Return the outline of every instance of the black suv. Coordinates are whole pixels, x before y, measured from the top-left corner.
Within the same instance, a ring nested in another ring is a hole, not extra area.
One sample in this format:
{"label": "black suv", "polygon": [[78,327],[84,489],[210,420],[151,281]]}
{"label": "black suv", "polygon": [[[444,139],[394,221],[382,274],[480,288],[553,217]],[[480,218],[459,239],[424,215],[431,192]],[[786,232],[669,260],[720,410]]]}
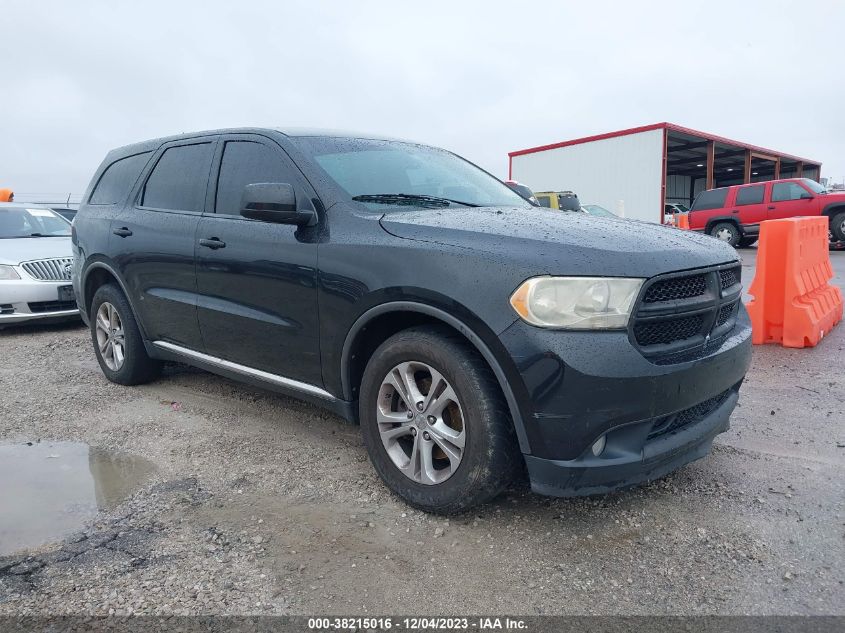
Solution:
{"label": "black suv", "polygon": [[155,379],[164,361],[179,361],[305,399],[359,423],[373,464],[387,485],[413,506],[449,514],[490,499],[526,468],[534,491],[552,495],[595,494],[655,478],[706,454],[715,435],[726,430],[750,361],[750,323],[741,302],[740,265],[733,249],[710,238],[658,226],[579,214],[555,214],[539,211],[493,176],[448,151],[398,140],[304,131],[242,129],[204,132],[145,142],[111,151],[94,175],[74,223],[74,290],[103,373],[111,380],[128,386]]}

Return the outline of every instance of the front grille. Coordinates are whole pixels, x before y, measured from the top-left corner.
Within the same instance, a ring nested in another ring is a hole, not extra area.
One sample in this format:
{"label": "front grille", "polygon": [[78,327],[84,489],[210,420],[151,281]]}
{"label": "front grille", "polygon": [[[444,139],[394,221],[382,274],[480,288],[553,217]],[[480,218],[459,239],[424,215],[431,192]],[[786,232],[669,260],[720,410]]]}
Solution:
{"label": "front grille", "polygon": [[38,280],[47,281],[69,281],[71,278],[71,274],[73,262],[73,258],[51,258],[26,262],[21,264],[22,267],[29,275]]}
{"label": "front grille", "polygon": [[631,320],[630,339],[648,359],[657,364],[668,364],[687,361],[703,355],[709,345],[717,345],[732,328],[737,314],[741,291],[740,279],[741,269],[736,263],[688,273],[671,273],[646,283]]}
{"label": "front grille", "polygon": [[666,416],[657,420],[648,436],[648,440],[667,435],[699,421],[708,415],[721,405],[729,396],[732,390],[728,389],[720,394],[696,405],[672,415]]}
{"label": "front grille", "polygon": [[716,322],[716,327],[719,327],[723,325],[733,316],[737,306],[738,305],[734,303],[729,305],[722,306],[719,312]]}
{"label": "front grille", "polygon": [[702,314],[687,317],[661,321],[654,323],[644,323],[635,325],[634,330],[636,341],[642,346],[663,345],[690,338],[701,332],[704,323]]}
{"label": "front grille", "polygon": [[723,269],[719,271],[721,289],[725,289],[740,283],[741,279],[741,268],[737,266],[733,268]]}
{"label": "front grille", "polygon": [[690,276],[673,278],[659,281],[650,286],[643,298],[643,302],[648,303],[692,298],[705,294],[707,287],[707,276],[704,274]]}
{"label": "front grille", "polygon": [[27,304],[31,313],[40,313],[71,310],[78,308],[75,301],[45,301],[43,302],[31,302]]}

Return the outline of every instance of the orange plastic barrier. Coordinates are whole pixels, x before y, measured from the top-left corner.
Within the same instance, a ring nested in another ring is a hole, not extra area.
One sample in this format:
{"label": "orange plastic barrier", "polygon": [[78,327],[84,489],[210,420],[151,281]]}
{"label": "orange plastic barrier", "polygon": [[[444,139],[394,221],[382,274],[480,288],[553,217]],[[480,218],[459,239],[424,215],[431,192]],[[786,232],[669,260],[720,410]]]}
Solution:
{"label": "orange plastic barrier", "polygon": [[689,221],[689,217],[688,213],[677,213],[675,217],[676,217],[676,227],[680,229],[686,230],[690,229]]}
{"label": "orange plastic barrier", "polygon": [[833,276],[828,249],[828,219],[824,217],[802,217],[761,222],[757,260],[757,271],[748,292],[754,297],[747,305],[753,327],[752,340],[753,344],[780,343],[784,346],[797,348],[815,346],[843,317],[843,297],[839,288],[828,283]]}

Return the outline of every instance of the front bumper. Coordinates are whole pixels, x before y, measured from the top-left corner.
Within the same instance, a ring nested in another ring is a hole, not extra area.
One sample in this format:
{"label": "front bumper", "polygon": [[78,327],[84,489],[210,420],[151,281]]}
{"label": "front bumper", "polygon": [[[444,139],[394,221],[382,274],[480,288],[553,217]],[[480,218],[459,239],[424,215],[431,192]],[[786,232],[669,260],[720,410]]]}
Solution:
{"label": "front bumper", "polygon": [[22,278],[18,280],[8,280],[0,281],[0,327],[12,324],[35,321],[57,321],[78,318],[79,312],[71,293],[69,300],[61,296],[59,288],[71,286],[69,281],[58,282],[33,280],[25,278],[25,274],[20,271]]}
{"label": "front bumper", "polygon": [[[727,337],[702,356],[687,362],[660,365],[650,361],[631,345],[626,332],[570,332],[542,330],[517,321],[500,336],[516,365],[520,380],[518,396],[530,452],[525,458],[533,490],[545,495],[570,496],[601,493],[657,478],[707,453],[715,435],[729,429],[729,417],[737,401],[739,388],[751,362],[751,326],[745,309],[740,309],[734,328]],[[591,446],[604,435],[607,447],[597,456],[592,454]]]}

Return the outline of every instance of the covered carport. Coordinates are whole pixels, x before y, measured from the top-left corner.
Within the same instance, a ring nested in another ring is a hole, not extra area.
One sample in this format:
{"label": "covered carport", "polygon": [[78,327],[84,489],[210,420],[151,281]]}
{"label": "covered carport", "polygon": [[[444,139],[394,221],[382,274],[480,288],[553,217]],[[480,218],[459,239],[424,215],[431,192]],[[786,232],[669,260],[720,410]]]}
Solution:
{"label": "covered carport", "polygon": [[784,178],[804,177],[819,181],[821,163],[799,157],[700,132],[669,123],[664,123],[665,203],[681,203],[689,206],[700,191],[719,187]]}

